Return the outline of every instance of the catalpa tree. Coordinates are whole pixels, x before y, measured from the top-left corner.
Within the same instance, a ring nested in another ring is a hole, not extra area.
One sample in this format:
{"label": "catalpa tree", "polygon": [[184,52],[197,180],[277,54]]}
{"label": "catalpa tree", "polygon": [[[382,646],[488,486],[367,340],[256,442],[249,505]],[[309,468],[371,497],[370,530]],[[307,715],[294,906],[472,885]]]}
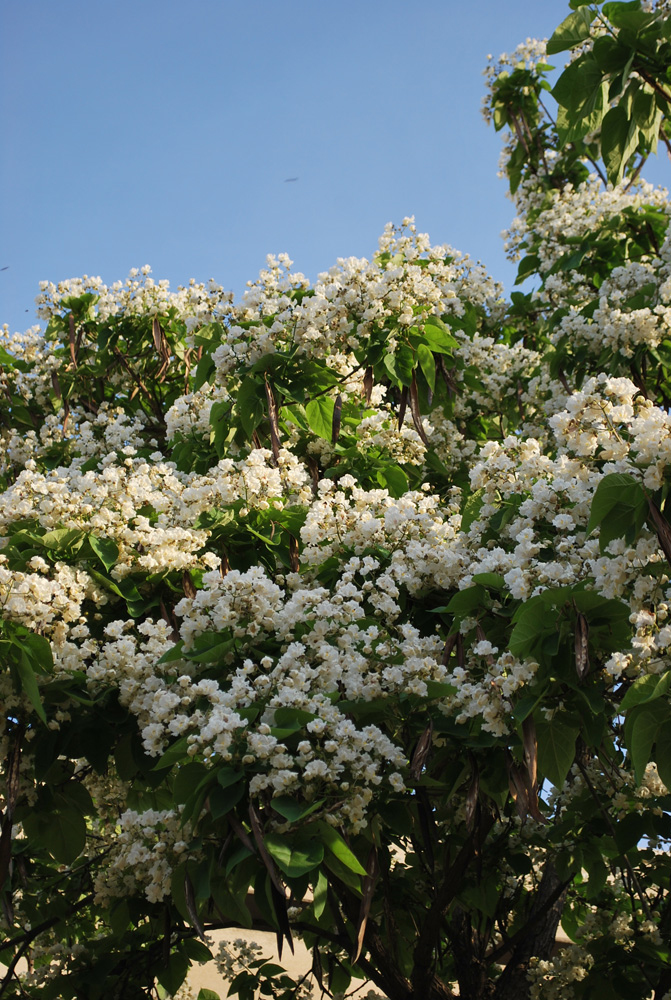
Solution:
{"label": "catalpa tree", "polygon": [[[394,1000],[526,1000],[562,997],[632,1000],[671,998],[671,566],[671,527],[666,513],[671,463],[671,211],[666,193],[643,183],[640,167],[658,143],[670,147],[671,25],[667,3],[573,3],[549,44],[530,43],[489,66],[487,113],[505,136],[504,163],[517,212],[506,243],[528,285],[506,298],[480,265],[416,232],[412,219],[385,230],[373,259],[343,259],[311,285],[286,257],[272,258],[238,304],[214,282],[171,290],[144,270],[109,288],[93,277],[42,287],[37,306],[43,327],[5,336],[0,353],[0,680],[4,779],[0,852],[2,997],[133,999],[182,994],[189,966],[211,958],[211,932],[232,927],[271,929],[282,953],[299,937],[313,953],[312,970],[299,981],[250,946],[222,958],[238,997],[384,996]],[[568,64],[552,88],[547,77],[555,57]]]}

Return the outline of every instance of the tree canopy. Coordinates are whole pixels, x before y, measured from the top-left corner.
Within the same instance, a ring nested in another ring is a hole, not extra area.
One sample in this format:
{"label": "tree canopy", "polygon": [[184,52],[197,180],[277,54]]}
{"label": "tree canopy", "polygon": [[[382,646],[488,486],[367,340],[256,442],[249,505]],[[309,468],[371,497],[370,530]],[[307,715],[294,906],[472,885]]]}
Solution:
{"label": "tree canopy", "polygon": [[[312,972],[301,982],[250,949],[221,959],[241,1000],[349,994],[404,1000],[667,999],[671,996],[671,528],[666,511],[671,482],[671,211],[667,194],[642,181],[642,164],[659,143],[671,149],[671,19],[668,3],[572,3],[570,13],[547,43],[528,42],[487,67],[487,115],[504,135],[504,166],[517,213],[505,240],[523,286],[507,298],[481,265],[416,231],[412,218],[386,228],[371,259],[342,258],[312,285],[285,256],[273,257],[239,302],[212,281],[172,290],[145,269],[110,287],[89,277],[40,287],[37,328],[3,335],[0,358],[0,757],[4,761],[0,837],[0,997],[137,999],[178,994],[191,964],[211,958],[208,933],[225,926],[273,929],[281,952],[299,936],[313,952]],[[551,85],[552,57],[569,63]]]}

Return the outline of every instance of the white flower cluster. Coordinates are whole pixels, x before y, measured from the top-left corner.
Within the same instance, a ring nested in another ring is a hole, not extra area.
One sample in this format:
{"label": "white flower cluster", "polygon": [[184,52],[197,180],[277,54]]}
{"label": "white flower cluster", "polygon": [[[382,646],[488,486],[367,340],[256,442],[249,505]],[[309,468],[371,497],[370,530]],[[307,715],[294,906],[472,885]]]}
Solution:
{"label": "white flower cluster", "polygon": [[502,53],[496,60],[491,54],[487,56],[487,65],[483,71],[488,92],[482,100],[482,110],[484,118],[489,125],[492,121],[492,87],[502,75],[508,76],[512,70],[519,68],[533,70],[538,65],[546,62],[546,40],[527,38],[525,42],[519,44],[512,53]]}
{"label": "white flower cluster", "polygon": [[[240,367],[251,365],[265,355],[275,353],[287,339],[306,357],[319,359],[338,353],[349,355],[352,348],[389,322],[401,331],[422,322],[427,316],[448,314],[463,315],[463,299],[479,305],[493,307],[502,292],[480,265],[476,265],[449,246],[431,246],[428,236],[416,232],[413,219],[407,218],[399,230],[389,224],[380,240],[378,255],[371,261],[354,258],[342,259],[329,271],[320,275],[309,295],[296,295],[297,291],[307,292],[307,283],[303,275],[281,274],[278,263],[271,260],[271,266],[251,288],[236,308],[222,341],[213,356],[221,380]],[[387,350],[394,351],[397,342],[391,329]],[[352,358],[350,369],[358,366]]]}
{"label": "white flower cluster", "polygon": [[92,295],[91,314],[102,320],[117,316],[161,316],[171,312],[192,327],[215,320],[222,321],[228,316],[233,298],[232,293],[226,292],[211,279],[207,284],[197,283],[192,279],[188,286],[181,287],[175,292],[170,292],[168,280],[155,281],[150,277],[151,268],[147,264],[139,269],[133,267],[126,282],[117,281],[110,286],[105,285],[100,277],[86,275],[54,284],[48,281],[40,281],[40,293],[36,298],[37,314],[40,319],[47,320],[62,313],[66,300],[88,294]]}
{"label": "white flower cluster", "polygon": [[47,473],[38,472],[31,461],[11,487],[0,496],[0,536],[16,521],[35,520],[46,530],[61,527],[84,530],[113,540],[120,549],[113,574],[118,580],[132,572],[154,572],[214,567],[221,559],[210,552],[202,552],[209,535],[208,531],[193,527],[201,512],[243,500],[248,507],[268,508],[272,502],[280,509],[287,503],[305,502],[311,494],[308,471],[293,454],[285,450],[280,453],[278,465],[271,464],[271,452],[260,448],[238,463],[226,458],[204,476],[180,473],[172,462],[165,462],[158,452],[150,460],[128,458],[118,465],[114,454],[107,456],[101,471],[83,471],[79,465],[57,468]]}
{"label": "white flower cluster", "polygon": [[58,562],[51,568],[41,556],[33,556],[29,563],[36,572],[27,573],[8,570],[6,557],[0,554],[0,604],[3,618],[19,622],[37,631],[51,635],[61,623],[85,622],[82,612],[82,604],[88,600],[103,605],[107,600],[107,595],[84,570],[74,568],[64,563]]}
{"label": "white flower cluster", "polygon": [[191,833],[188,824],[182,825],[178,811],[146,809],[139,813],[133,810],[126,810],[120,817],[112,851],[107,864],[97,875],[94,886],[97,901],[103,903],[141,890],[150,902],[157,902],[169,895],[172,871],[184,859],[185,853],[189,848],[189,857],[197,859],[197,853],[189,844]]}

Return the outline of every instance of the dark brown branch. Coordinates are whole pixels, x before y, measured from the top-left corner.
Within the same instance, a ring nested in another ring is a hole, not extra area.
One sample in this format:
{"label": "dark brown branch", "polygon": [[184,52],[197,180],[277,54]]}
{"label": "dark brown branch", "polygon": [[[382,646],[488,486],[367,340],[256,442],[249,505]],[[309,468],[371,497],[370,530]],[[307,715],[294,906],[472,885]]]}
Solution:
{"label": "dark brown branch", "polygon": [[463,882],[464,876],[471,862],[479,856],[481,848],[494,822],[494,815],[486,815],[470,834],[446,874],[442,884],[428,910],[413,953],[413,967],[412,978],[413,988],[417,997],[430,996],[429,987],[433,975],[431,971],[431,961],[440,939],[442,918]]}
{"label": "dark brown branch", "polygon": [[531,957],[549,958],[555,945],[557,928],[563,910],[567,885],[561,881],[552,862],[547,861],[536,895],[527,926],[534,929],[518,943],[506,965],[505,969],[497,983],[494,995],[495,1000],[524,1000],[528,995],[529,984],[527,976]]}

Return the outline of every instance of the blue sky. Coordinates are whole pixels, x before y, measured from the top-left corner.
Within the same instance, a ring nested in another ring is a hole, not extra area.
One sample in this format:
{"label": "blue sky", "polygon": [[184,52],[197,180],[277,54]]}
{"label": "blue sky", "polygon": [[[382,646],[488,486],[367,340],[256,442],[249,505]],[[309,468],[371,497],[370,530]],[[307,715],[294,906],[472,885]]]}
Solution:
{"label": "blue sky", "polygon": [[[509,50],[527,37],[548,36],[569,10],[565,0],[484,0],[468,3],[445,0],[341,0],[337,5],[316,0],[246,0],[3,0],[0,10],[0,106],[3,154],[0,160],[0,268],[0,321],[20,330],[34,322],[34,300],[40,279],[59,280],[87,273],[111,281],[126,277],[130,268],[150,263],[155,278],[169,278],[171,286],[212,277],[238,295],[264,264],[266,254],[286,251],[311,280],[342,256],[371,256],[384,224],[414,214],[419,229],[478,258],[510,288],[515,270],[505,259],[499,234],[514,214],[497,173],[499,138],[480,116],[485,56]],[[663,165],[649,177],[662,180],[668,169]]]}

